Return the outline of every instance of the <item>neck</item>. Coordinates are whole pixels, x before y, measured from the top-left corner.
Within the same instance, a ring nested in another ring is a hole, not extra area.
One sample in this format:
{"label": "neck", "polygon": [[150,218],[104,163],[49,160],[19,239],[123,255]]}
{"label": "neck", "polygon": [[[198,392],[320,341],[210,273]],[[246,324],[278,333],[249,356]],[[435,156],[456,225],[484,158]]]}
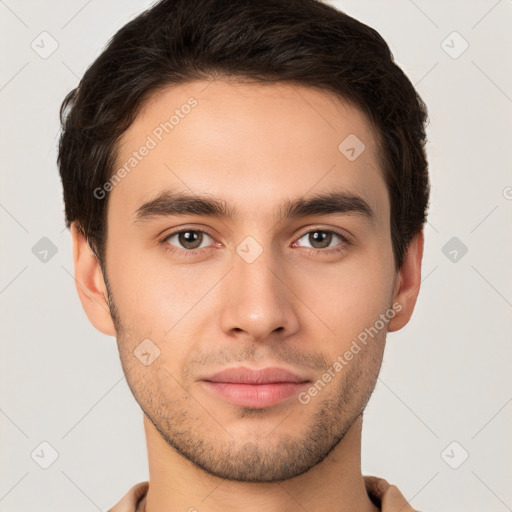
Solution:
{"label": "neck", "polygon": [[362,416],[359,416],[341,441],[324,460],[302,475],[281,482],[265,483],[249,483],[222,479],[207,473],[182,456],[166,443],[152,423],[144,415],[144,423],[148,453],[150,483],[145,502],[145,512],[173,511],[210,512],[221,510],[247,512],[294,512],[305,509],[309,512],[326,511],[347,512],[355,510],[362,512],[378,512],[378,508],[373,504],[367,495],[360,466],[361,448]]}

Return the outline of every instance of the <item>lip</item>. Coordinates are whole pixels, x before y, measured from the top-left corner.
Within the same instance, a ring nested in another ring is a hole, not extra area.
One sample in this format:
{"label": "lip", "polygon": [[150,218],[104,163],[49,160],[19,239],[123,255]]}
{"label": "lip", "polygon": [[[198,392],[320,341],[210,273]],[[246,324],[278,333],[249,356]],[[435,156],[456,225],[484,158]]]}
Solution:
{"label": "lip", "polygon": [[302,377],[288,370],[277,367],[269,367],[261,369],[252,369],[245,367],[227,368],[226,369],[204,378],[202,380],[213,382],[233,383],[242,384],[262,384],[285,383],[293,383],[310,382],[310,379]]}
{"label": "lip", "polygon": [[244,367],[226,369],[200,380],[206,388],[234,405],[256,408],[265,408],[277,405],[297,393],[312,381],[282,368],[272,367],[254,370]]}

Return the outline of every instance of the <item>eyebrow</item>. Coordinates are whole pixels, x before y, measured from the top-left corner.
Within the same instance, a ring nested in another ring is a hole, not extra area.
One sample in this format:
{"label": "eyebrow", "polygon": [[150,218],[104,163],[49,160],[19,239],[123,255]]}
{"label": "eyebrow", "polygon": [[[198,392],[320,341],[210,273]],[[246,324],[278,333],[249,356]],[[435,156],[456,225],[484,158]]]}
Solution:
{"label": "eyebrow", "polygon": [[[214,217],[225,220],[234,221],[240,218],[239,212],[233,205],[229,205],[225,200],[183,192],[175,192],[166,190],[161,192],[154,198],[144,203],[136,210],[134,223],[139,223],[156,218],[172,216],[192,215]],[[277,208],[276,213],[277,218],[300,218],[315,215],[352,214],[361,216],[366,220],[372,223],[376,222],[376,213],[364,199],[357,195],[343,191],[333,191],[306,198],[300,198],[293,200],[287,200]]]}

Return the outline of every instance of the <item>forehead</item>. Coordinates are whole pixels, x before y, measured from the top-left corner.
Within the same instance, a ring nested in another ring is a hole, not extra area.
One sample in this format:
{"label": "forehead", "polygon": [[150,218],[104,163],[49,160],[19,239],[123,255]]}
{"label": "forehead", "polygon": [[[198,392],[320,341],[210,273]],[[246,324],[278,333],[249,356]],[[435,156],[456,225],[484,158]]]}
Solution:
{"label": "forehead", "polygon": [[280,83],[262,85],[215,80],[191,82],[169,87],[152,96],[145,104],[132,124],[122,137],[118,148],[115,172],[124,169],[111,192],[109,208],[121,208],[127,216],[133,216],[140,205],[163,190],[169,189],[198,194],[206,193],[225,200],[246,216],[261,219],[284,200],[337,189],[344,189],[365,199],[379,215],[386,217],[388,212],[387,192],[380,164],[376,136],[366,116],[357,108],[330,93],[302,86]]}

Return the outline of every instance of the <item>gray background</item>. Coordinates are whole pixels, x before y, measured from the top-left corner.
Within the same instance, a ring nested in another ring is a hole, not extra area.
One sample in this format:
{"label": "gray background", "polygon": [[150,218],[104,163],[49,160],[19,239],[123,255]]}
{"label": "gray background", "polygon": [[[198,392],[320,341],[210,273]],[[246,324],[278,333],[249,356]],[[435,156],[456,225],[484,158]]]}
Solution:
{"label": "gray background", "polygon": [[[512,80],[511,53],[512,1],[347,0],[331,3],[379,31],[429,107],[428,150],[433,188],[423,267],[423,281],[414,317],[402,331],[390,334],[378,384],[364,416],[362,473],[380,476],[397,485],[414,507],[422,511],[512,511],[512,385],[511,368],[512,270],[512,198],[511,145]],[[109,509],[134,484],[148,478],[142,415],[124,379],[114,339],[96,331],[86,318],[74,287],[71,236],[64,226],[62,194],[56,163],[59,104],[117,29],[151,3],[139,0],[38,2],[25,0],[0,0],[0,78],[2,185],[0,192],[1,254],[0,293],[1,318],[0,401],[1,464],[0,469],[0,511],[89,511]]]}

